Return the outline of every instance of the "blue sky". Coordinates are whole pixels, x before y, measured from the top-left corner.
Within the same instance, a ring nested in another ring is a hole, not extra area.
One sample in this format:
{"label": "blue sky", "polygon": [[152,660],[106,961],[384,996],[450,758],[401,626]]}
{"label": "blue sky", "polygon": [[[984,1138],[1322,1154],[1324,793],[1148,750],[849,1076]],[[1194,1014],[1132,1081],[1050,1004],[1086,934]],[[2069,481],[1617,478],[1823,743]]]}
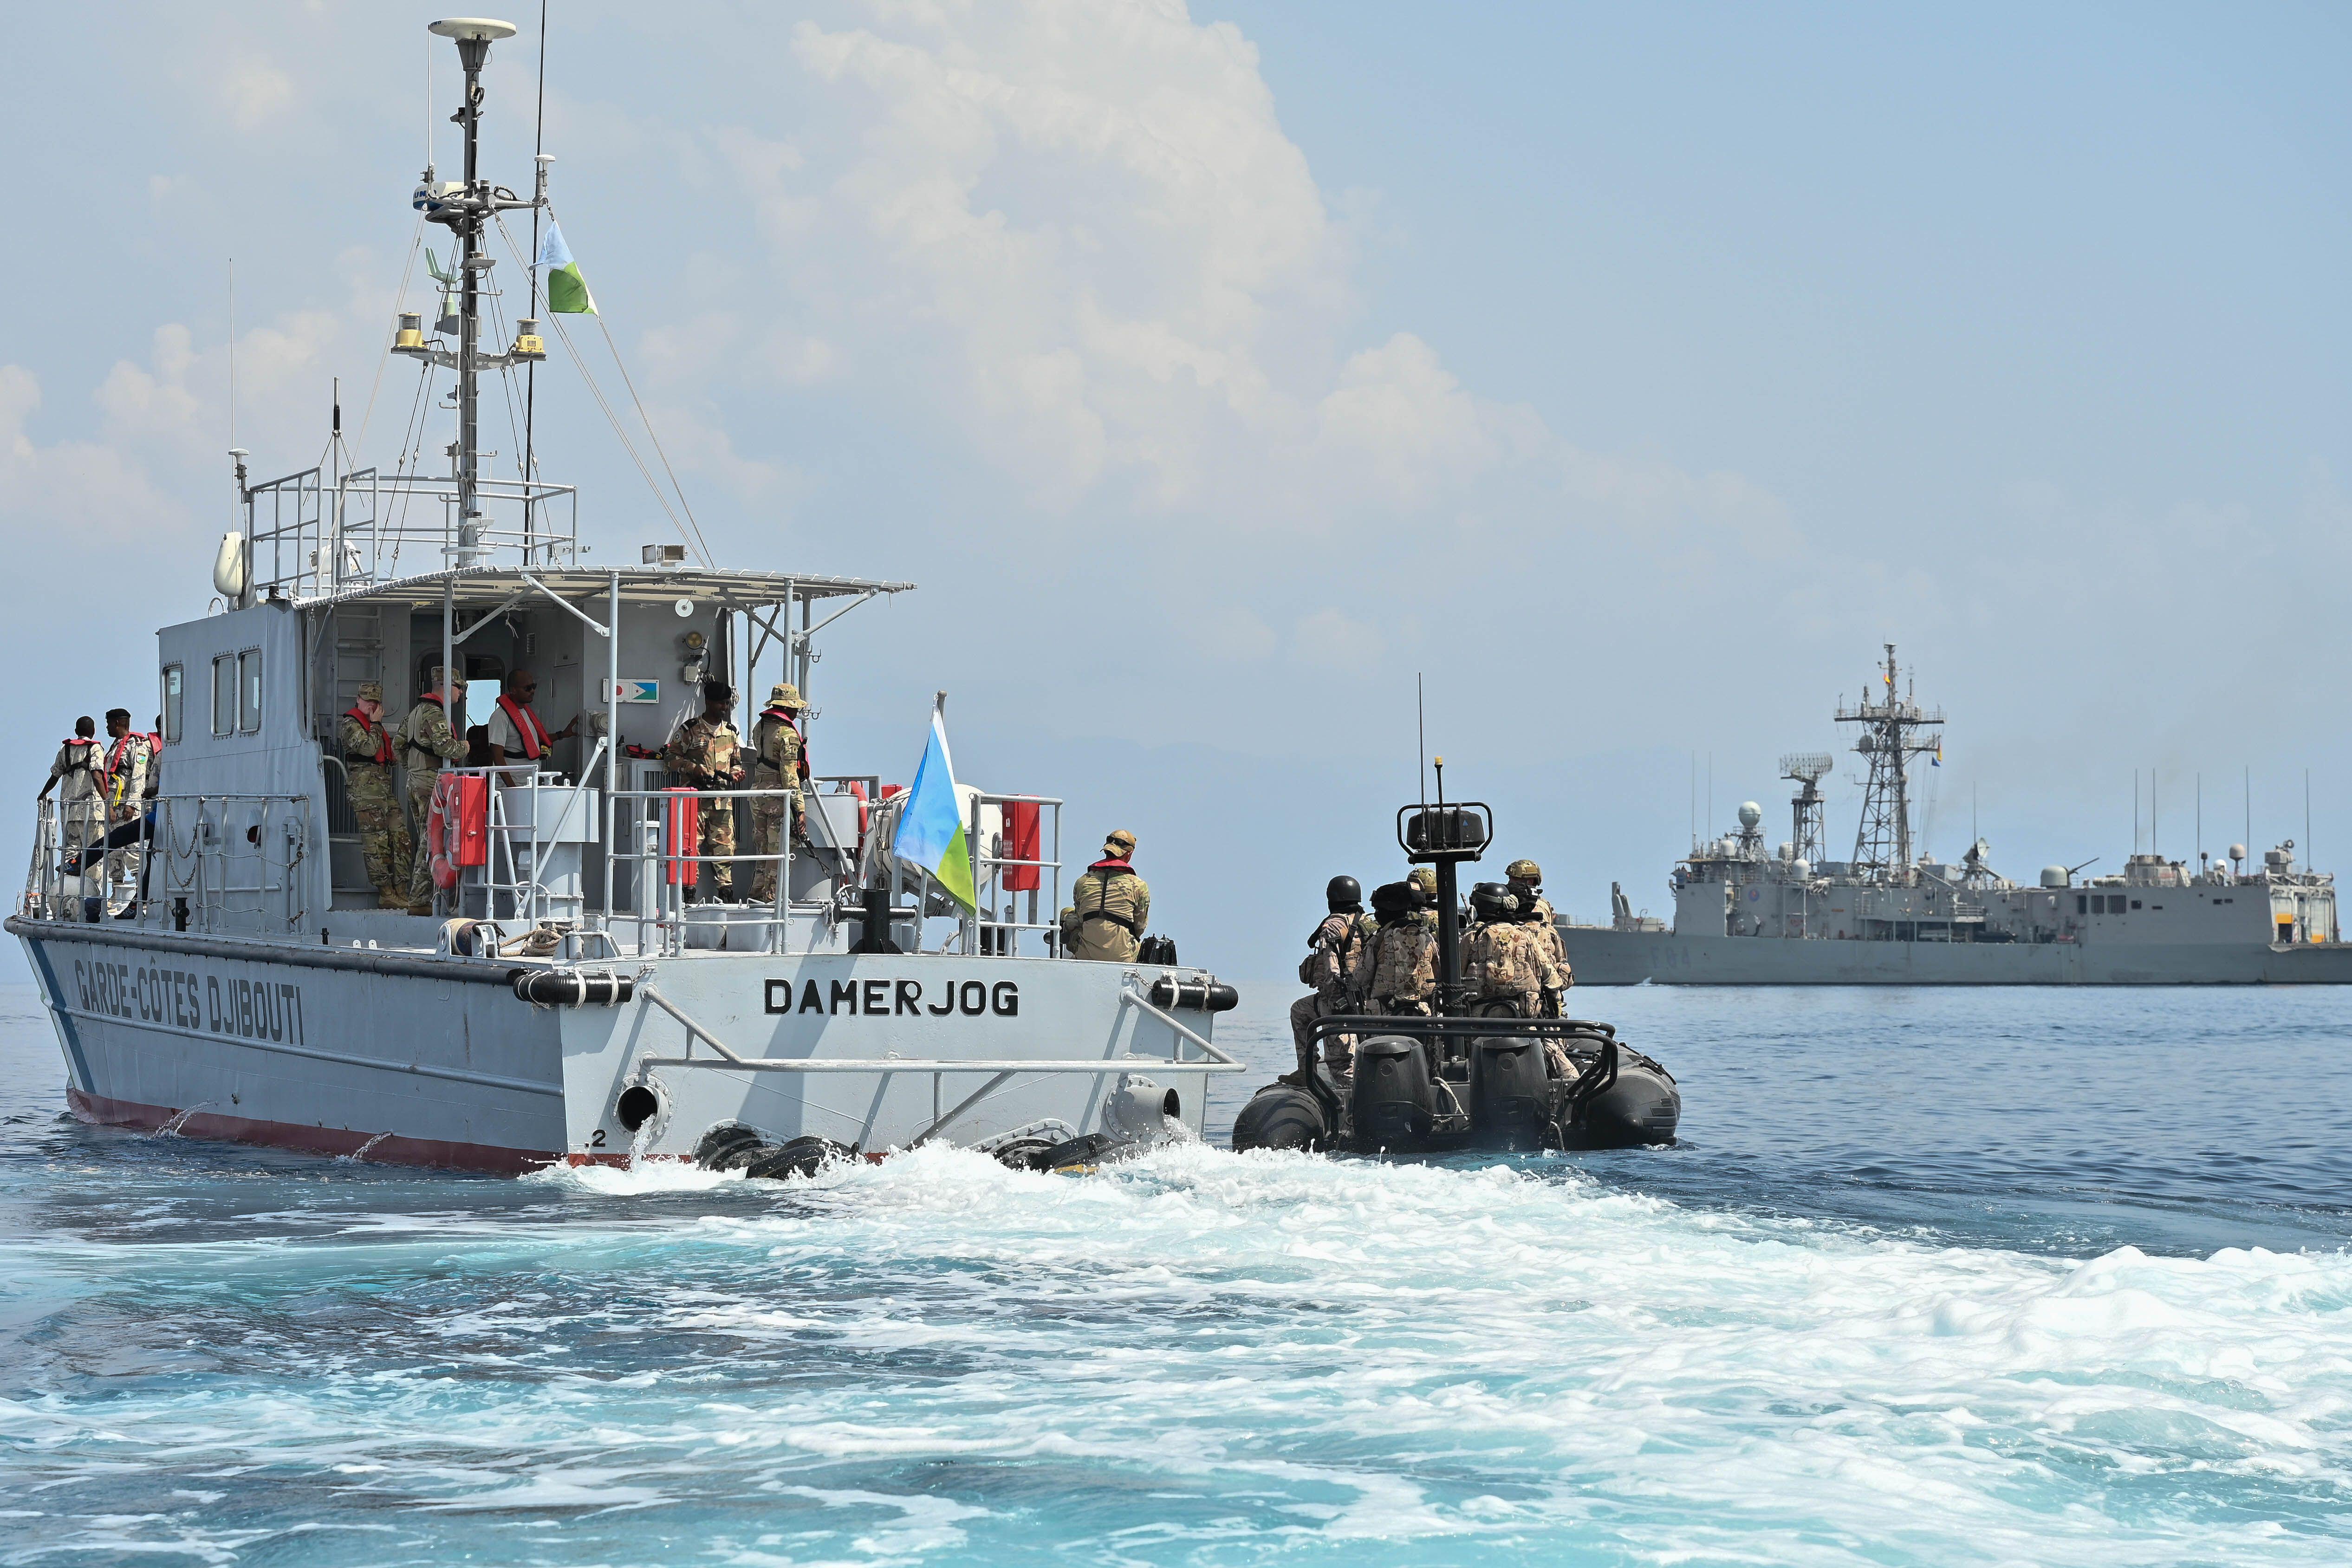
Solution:
{"label": "blue sky", "polygon": [[[630,7],[557,2],[549,64],[549,141],[563,224],[713,541],[731,562],[915,578],[926,592],[844,623],[825,667],[820,765],[911,773],[932,689],[949,686],[959,763],[973,783],[1068,795],[1076,836],[1130,826],[1185,953],[1241,975],[1283,973],[1333,871],[1387,879],[1390,806],[1412,785],[1412,687],[1426,673],[1433,747],[1503,814],[1506,849],[1545,860],[1559,904],[1598,915],[1614,879],[1650,907],[1687,836],[1692,756],[1712,757],[1717,825],[1745,797],[1782,819],[1773,759],[1839,742],[1827,715],[1892,638],[1953,721],[1930,843],[1957,855],[1969,805],[2011,874],[2129,849],[2133,770],[2159,773],[2167,851],[2187,852],[2194,779],[2236,837],[2240,769],[2253,767],[2257,838],[2300,837],[2306,767],[2323,864],[2349,832],[2339,650],[2347,561],[2347,19],[2323,7],[1630,8],[1060,4]],[[71,719],[152,689],[153,626],[198,613],[226,509],[226,258],[237,256],[241,440],[264,473],[307,466],[321,446],[330,377],[362,407],[411,239],[429,6],[254,5],[30,16],[7,104],[20,237],[0,258],[0,511],[21,568],[0,589],[20,679],[5,698],[23,800]],[[545,467],[583,484],[589,533],[623,548],[667,526],[572,377],[542,379]],[[490,68],[491,172],[527,181],[533,15]],[[1831,779],[1832,839],[1852,837],[1854,788]]]}

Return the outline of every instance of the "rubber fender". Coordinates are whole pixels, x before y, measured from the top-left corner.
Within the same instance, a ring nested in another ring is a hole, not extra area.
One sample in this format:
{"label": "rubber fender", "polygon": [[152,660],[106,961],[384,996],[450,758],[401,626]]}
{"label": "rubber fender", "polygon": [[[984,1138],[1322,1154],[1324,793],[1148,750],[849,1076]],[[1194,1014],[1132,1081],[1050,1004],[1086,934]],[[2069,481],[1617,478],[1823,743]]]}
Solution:
{"label": "rubber fender", "polygon": [[1274,1083],[1262,1088],[1235,1117],[1231,1146],[1239,1152],[1254,1149],[1309,1150],[1320,1148],[1330,1133],[1321,1105],[1309,1091],[1286,1083]]}
{"label": "rubber fender", "polygon": [[1471,1042],[1469,1106],[1475,1143],[1486,1149],[1533,1150],[1540,1146],[1550,1104],[1549,1080],[1538,1040],[1526,1037],[1484,1037]]}
{"label": "rubber fender", "polygon": [[692,1156],[695,1163],[706,1169],[723,1171],[736,1169],[772,1147],[758,1130],[740,1122],[722,1122],[709,1128],[698,1142]]}
{"label": "rubber fender", "polygon": [[1116,1146],[1116,1141],[1102,1133],[1091,1133],[1052,1145],[1040,1155],[1034,1168],[1042,1170],[1057,1170],[1093,1163]]}
{"label": "rubber fender", "polygon": [[855,1151],[846,1145],[819,1136],[808,1135],[793,1139],[780,1146],[765,1152],[744,1167],[747,1179],[781,1179],[790,1176],[812,1177],[827,1163],[855,1158]]}
{"label": "rubber fender", "polygon": [[1670,1077],[1649,1061],[1629,1056],[1621,1064],[1615,1081],[1585,1103],[1577,1126],[1570,1131],[1572,1144],[1577,1147],[1599,1149],[1672,1144],[1675,1140],[1680,1110],[1679,1090]]}
{"label": "rubber fender", "polygon": [[1238,1005],[1238,991],[1234,985],[1213,981],[1180,982],[1169,976],[1162,976],[1153,983],[1148,996],[1153,1005],[1168,1010],[1188,1010],[1205,1011],[1213,1014],[1231,1011]]}
{"label": "rubber fender", "polygon": [[1399,1147],[1427,1139],[1433,1128],[1437,1096],[1430,1076],[1427,1055],[1419,1041],[1402,1036],[1382,1036],[1360,1042],[1356,1047],[1353,1088],[1350,1099],[1353,1143],[1362,1147]]}
{"label": "rubber fender", "polygon": [[512,978],[512,988],[518,998],[533,1005],[549,1006],[619,1005],[634,998],[634,978],[605,973],[586,973],[574,970],[517,970]]}

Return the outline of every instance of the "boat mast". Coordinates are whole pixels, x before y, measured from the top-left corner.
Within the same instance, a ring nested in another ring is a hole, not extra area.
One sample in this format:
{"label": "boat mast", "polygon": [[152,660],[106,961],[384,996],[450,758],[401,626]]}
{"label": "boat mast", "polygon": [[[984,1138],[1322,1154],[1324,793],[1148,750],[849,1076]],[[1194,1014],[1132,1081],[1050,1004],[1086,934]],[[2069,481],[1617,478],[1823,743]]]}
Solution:
{"label": "boat mast", "polygon": [[1910,755],[1934,752],[1939,748],[1942,714],[1924,711],[1909,693],[1898,694],[1895,644],[1885,644],[1884,699],[1874,703],[1866,697],[1853,707],[1840,706],[1835,721],[1864,726],[1854,749],[1868,761],[1869,766],[1853,864],[1856,874],[1875,874],[1884,880],[1906,886],[1914,878],[1912,843],[1907,798],[1907,762]]}
{"label": "boat mast", "polygon": [[515,35],[513,24],[490,18],[454,18],[429,23],[428,32],[455,41],[465,79],[460,106],[451,118],[463,132],[463,181],[458,190],[421,192],[428,220],[449,227],[457,243],[458,342],[454,356],[436,353],[404,331],[394,351],[433,359],[452,368],[457,377],[458,430],[452,447],[457,512],[453,566],[473,564],[487,528],[480,496],[481,473],[478,433],[479,373],[541,358],[531,321],[520,322],[515,345],[503,353],[484,354],[481,346],[481,308],[485,278],[495,260],[484,253],[485,226],[494,215],[506,210],[534,209],[544,202],[543,166],[532,199],[522,199],[482,178],[479,166],[479,127],[485,93],[480,79],[493,42]]}

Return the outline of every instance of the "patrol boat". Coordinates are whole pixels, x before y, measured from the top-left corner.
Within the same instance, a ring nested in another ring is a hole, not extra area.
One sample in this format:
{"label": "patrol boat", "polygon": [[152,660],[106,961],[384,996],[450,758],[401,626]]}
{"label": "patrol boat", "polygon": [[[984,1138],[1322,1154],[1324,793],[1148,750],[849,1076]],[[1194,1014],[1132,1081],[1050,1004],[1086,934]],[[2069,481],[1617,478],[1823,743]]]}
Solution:
{"label": "patrol boat", "polygon": [[[1235,1119],[1234,1149],[1303,1149],[1360,1153],[1439,1153],[1460,1150],[1607,1149],[1674,1142],[1681,1112],[1678,1087],[1662,1064],[1621,1042],[1609,1024],[1577,1019],[1480,1016],[1474,985],[1463,982],[1458,941],[1458,866],[1479,859],[1493,838],[1492,813],[1484,803],[1445,804],[1441,762],[1437,804],[1408,805],[1397,813],[1398,841],[1411,863],[1432,865],[1437,884],[1436,1016],[1342,1015],[1317,1018],[1309,1027],[1309,1066],[1259,1089]],[[1335,1079],[1322,1061],[1321,1043],[1336,1035],[1355,1037],[1353,1071],[1345,1082]]]}
{"label": "patrol boat", "polygon": [[[457,240],[440,335],[403,315],[394,350],[421,363],[420,408],[440,372],[455,382],[457,428],[449,474],[317,468],[252,484],[237,454],[242,529],[223,542],[211,611],[159,633],[165,751],[145,852],[68,858],[55,801],[42,802],[26,893],[5,928],[22,941],[62,1046],[71,1112],[87,1121],[389,1162],[519,1173],[548,1163],[688,1157],[769,1175],[941,1138],[1025,1164],[1201,1131],[1209,1079],[1242,1066],[1213,1042],[1213,1016],[1235,1005],[1234,988],[1173,963],[1081,963],[1053,955],[1062,870],[1059,798],[958,787],[973,908],[893,851],[903,805],[875,773],[812,778],[805,841],[735,860],[780,866],[772,902],[693,902],[707,869],[688,814],[741,810],[772,790],[678,790],[657,755],[707,672],[749,691],[773,672],[809,690],[825,627],[910,583],[691,564],[679,545],[646,546],[637,564],[590,564],[569,486],[490,473],[478,440],[478,377],[545,358],[537,321],[520,319],[506,352],[485,351],[498,300],[485,240],[509,213],[548,207],[546,163],[529,199],[478,175],[482,70],[509,23],[468,17],[430,26],[455,43],[465,75],[463,181],[420,188],[416,204]],[[438,887],[431,916],[382,908],[364,870],[335,725],[362,683],[421,697],[436,665],[487,680],[528,663],[551,711],[591,710],[590,732],[531,762],[446,770],[432,820]]]}
{"label": "patrol boat", "polygon": [[2292,839],[2269,849],[2256,868],[2244,843],[2194,866],[2154,853],[2132,853],[2119,872],[2080,878],[2094,862],[2044,867],[2032,883],[2015,882],[1994,870],[1989,844],[1977,838],[1957,865],[1916,853],[1910,784],[1913,758],[1939,752],[1944,719],[1899,682],[1894,644],[1873,679],[1880,693],[1838,708],[1835,720],[1860,727],[1855,749],[1868,769],[1852,858],[1826,858],[1825,798],[1818,786],[1834,760],[1824,752],[1783,756],[1780,773],[1793,784],[1790,838],[1768,850],[1758,803],[1742,804],[1735,830],[1696,845],[1672,873],[1673,924],[1633,914],[1618,890],[1608,926],[1558,921],[1572,967],[1582,984],[2352,984],[2352,948],[2340,942],[2333,876],[2298,866]]}

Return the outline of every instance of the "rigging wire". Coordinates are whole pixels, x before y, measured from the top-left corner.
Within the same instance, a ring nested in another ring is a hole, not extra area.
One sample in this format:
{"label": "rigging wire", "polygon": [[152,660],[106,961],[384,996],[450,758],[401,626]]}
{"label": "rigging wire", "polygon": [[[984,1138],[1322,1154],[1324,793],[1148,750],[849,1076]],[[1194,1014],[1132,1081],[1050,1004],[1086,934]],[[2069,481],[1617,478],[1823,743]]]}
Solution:
{"label": "rigging wire", "polygon": [[[606,418],[624,451],[628,455],[683,542],[698,554],[706,566],[712,563],[707,544],[700,542],[698,527],[690,533],[647,467],[622,423],[617,417],[582,354],[571,340],[568,330],[558,317],[551,312],[546,321],[554,329],[595,402]],[[496,219],[500,234],[511,250],[519,249],[502,215],[497,215]],[[646,431],[651,437],[653,433],[649,423]],[[642,404],[638,412],[643,418]],[[658,452],[658,442],[656,437],[655,443]],[[678,499],[683,503],[682,491]]]}
{"label": "rigging wire", "polygon": [[706,565],[714,564],[708,544],[677,481],[666,453],[637,395],[608,328],[600,313],[597,317],[598,325],[650,441],[693,530]]}
{"label": "rigging wire", "polygon": [[[422,233],[425,219],[420,214],[412,234],[412,238],[394,302],[393,334],[396,337],[400,308],[404,302],[417,257],[421,248]],[[364,449],[366,435],[391,354],[391,339],[387,338],[379,360],[369,396],[353,443],[354,447]]]}

